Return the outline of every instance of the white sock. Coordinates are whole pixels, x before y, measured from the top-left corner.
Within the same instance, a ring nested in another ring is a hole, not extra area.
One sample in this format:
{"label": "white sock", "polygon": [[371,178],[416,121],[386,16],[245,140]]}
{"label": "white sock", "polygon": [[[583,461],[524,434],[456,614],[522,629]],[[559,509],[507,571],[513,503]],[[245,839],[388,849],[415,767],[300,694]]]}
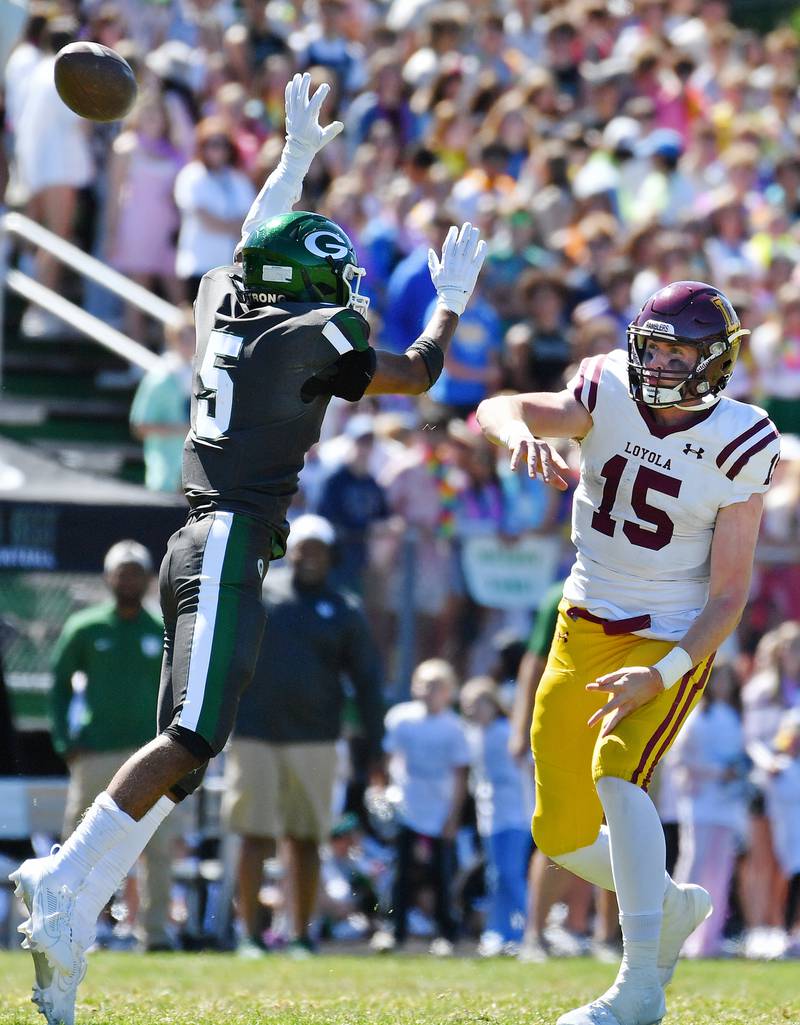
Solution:
{"label": "white sock", "polygon": [[586,880],[593,884],[614,892],[615,888],[612,870],[607,826],[601,826],[598,836],[593,844],[553,857],[552,860],[581,878]]}
{"label": "white sock", "polygon": [[611,865],[619,906],[624,945],[622,973],[628,968],[657,975],[657,957],[664,896],[665,862],[665,844],[663,830],[654,804],[645,792],[630,782],[616,777],[603,777],[597,781],[597,790],[605,812],[609,838]]}
{"label": "white sock", "polygon": [[54,855],[54,869],[58,882],[74,891],[86,881],[95,866],[107,851],[121,842],[124,837],[132,832],[137,825],[136,821],[120,809],[108,793],[104,791],[98,795],[79,823],[75,830]]}
{"label": "white sock", "polygon": [[134,864],[160,825],[176,805],[170,798],[163,796],[140,821],[134,823],[134,828],[122,836],[116,844],[108,848],[101,860],[97,862],[89,876],[76,907],[81,943],[87,947],[93,940],[94,929],[98,917]]}
{"label": "white sock", "polygon": [[[600,829],[598,836],[593,844],[550,858],[556,863],[592,884],[616,893],[612,871],[608,827],[604,825]],[[665,870],[664,877],[664,908],[679,892],[677,885]]]}

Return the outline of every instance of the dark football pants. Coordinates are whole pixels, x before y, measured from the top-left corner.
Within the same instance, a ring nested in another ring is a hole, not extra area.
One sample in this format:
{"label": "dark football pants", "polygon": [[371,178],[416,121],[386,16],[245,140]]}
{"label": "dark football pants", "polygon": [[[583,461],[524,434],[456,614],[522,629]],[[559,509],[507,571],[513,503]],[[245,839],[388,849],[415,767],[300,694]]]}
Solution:
{"label": "dark football pants", "polygon": [[[234,725],[240,695],[251,681],[263,636],[266,615],[260,594],[272,547],[272,530],[249,517],[226,511],[217,511],[193,518],[171,538],[160,571],[159,583],[165,630],[165,640],[158,707],[158,728],[205,761],[221,751]],[[179,781],[173,792],[180,798],[199,787],[205,766]]]}

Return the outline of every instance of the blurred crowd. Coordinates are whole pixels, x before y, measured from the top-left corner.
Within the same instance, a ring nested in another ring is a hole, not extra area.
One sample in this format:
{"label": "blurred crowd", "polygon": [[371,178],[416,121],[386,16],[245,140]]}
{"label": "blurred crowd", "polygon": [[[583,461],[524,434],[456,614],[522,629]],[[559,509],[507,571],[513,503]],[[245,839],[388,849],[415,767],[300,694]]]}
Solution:
{"label": "blurred crowd", "polygon": [[[489,256],[435,388],[420,400],[382,399],[350,407],[335,400],[320,443],[309,455],[292,515],[322,515],[336,536],[330,587],[359,597],[380,664],[386,719],[383,760],[359,754],[340,775],[344,816],[326,823],[316,927],[326,936],[377,936],[376,946],[387,950],[416,932],[449,945],[461,934],[480,935],[484,952],[526,950],[531,958],[587,949],[591,921],[598,952],[616,941],[613,907],[534,858],[526,894],[530,766],[519,742],[526,729],[513,705],[518,664],[543,656],[527,641],[550,584],[561,579],[571,560],[567,526],[577,466],[574,445],[562,446],[574,470],[566,496],[509,470],[503,453],[484,442],[473,418],[478,401],[497,390],[558,390],[584,357],[624,346],[626,324],[649,294],[672,279],[705,279],[727,292],[750,334],[726,394],[764,406],[784,436],[782,459],[768,495],[750,604],[708,691],[661,774],[657,795],[680,878],[703,882],[717,897],[717,912],[691,941],[695,956],[738,951],[768,958],[797,950],[800,852],[800,114],[799,35],[786,24],[761,35],[735,25],[723,0],[504,0],[484,5],[418,0],[178,0],[34,4],[4,82],[9,181],[5,200],[186,309],[205,270],[230,261],[244,214],[281,152],[284,84],[298,69],[334,86],[322,119],[343,119],[346,131],[316,158],[300,206],[329,215],[349,232],[366,273],[373,344],[400,350],[419,333],[434,295],[426,260],[451,223],[472,219],[489,243]],[[137,313],[116,310],[93,291],[85,303],[164,355],[163,366],[142,380],[131,413],[132,430],[144,443],[148,487],[177,489],[192,342],[191,317],[162,333]],[[129,60],[140,82],[140,101],[122,125],[89,125],[68,114],[52,92],[53,53],[73,37],[111,45]],[[436,769],[451,785],[434,815],[407,812],[415,761],[403,724],[434,716],[429,755],[443,755],[438,728],[448,735],[452,760]],[[47,313],[29,308],[21,328],[30,338],[58,331]],[[274,876],[258,891],[280,921],[281,870],[268,858]],[[40,252],[32,266],[39,280],[58,288],[57,269]],[[251,953],[267,943],[264,920],[242,930]],[[415,672],[413,702],[401,702],[405,655]],[[297,847],[290,883],[313,865],[307,848]],[[407,921],[398,926],[387,913],[399,901]],[[251,852],[260,885],[264,845]]]}

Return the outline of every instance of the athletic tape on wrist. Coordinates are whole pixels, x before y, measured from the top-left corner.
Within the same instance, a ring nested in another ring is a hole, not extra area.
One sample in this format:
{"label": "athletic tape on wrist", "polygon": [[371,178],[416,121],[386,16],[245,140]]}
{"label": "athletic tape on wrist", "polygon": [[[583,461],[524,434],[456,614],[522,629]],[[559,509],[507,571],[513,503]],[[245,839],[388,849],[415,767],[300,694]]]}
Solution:
{"label": "athletic tape on wrist", "polygon": [[686,650],[677,645],[653,666],[661,676],[665,690],[671,688],[684,676],[693,669],[693,660]]}
{"label": "athletic tape on wrist", "polygon": [[420,355],[425,365],[429,378],[429,388],[437,381],[442,372],[444,364],[444,353],[440,346],[430,338],[426,336],[421,336],[407,348],[406,352],[415,352]]}

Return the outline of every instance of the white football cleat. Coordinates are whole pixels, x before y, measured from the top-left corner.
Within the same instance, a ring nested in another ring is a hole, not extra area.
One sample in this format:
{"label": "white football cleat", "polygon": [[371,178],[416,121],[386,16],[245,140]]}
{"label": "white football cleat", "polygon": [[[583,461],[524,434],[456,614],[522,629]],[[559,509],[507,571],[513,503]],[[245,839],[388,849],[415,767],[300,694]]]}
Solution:
{"label": "white football cleat", "polygon": [[[32,948],[27,937],[22,942],[22,948],[30,950],[33,960],[36,980],[33,989],[33,1001],[42,1013],[48,1016],[42,1005],[42,994],[52,983],[53,971],[45,955]],[[21,874],[21,868],[10,874],[9,879],[14,885],[14,894],[25,906],[30,914],[33,906],[33,873]]]}
{"label": "white football cleat", "polygon": [[618,977],[617,981],[598,999],[566,1013],[557,1019],[557,1025],[659,1025],[666,1011],[666,1007],[663,989],[658,983],[646,985],[638,984],[629,978]]}
{"label": "white football cleat", "polygon": [[72,970],[68,975],[57,970],[53,971],[53,980],[48,990],[43,993],[43,998],[47,1002],[52,1017],[47,1017],[48,1025],[75,1025],[75,1006],[77,990],[86,973],[87,965],[85,957],[76,950],[73,960]]}
{"label": "white football cleat", "polygon": [[682,947],[693,931],[713,912],[713,905],[709,894],[703,887],[693,884],[676,884],[675,890],[671,889],[664,905],[657,963],[662,986],[668,985],[674,974]]}
{"label": "white football cleat", "polygon": [[[15,885],[15,891],[21,894],[31,916],[17,929],[25,936],[22,945],[36,955],[44,955],[50,967],[68,975],[73,971],[73,943],[72,926],[75,898],[72,892],[65,886],[59,886],[47,878],[52,865],[51,858],[27,859],[9,878]],[[37,983],[42,990],[49,987],[41,984],[47,981],[40,962],[37,968]]]}

